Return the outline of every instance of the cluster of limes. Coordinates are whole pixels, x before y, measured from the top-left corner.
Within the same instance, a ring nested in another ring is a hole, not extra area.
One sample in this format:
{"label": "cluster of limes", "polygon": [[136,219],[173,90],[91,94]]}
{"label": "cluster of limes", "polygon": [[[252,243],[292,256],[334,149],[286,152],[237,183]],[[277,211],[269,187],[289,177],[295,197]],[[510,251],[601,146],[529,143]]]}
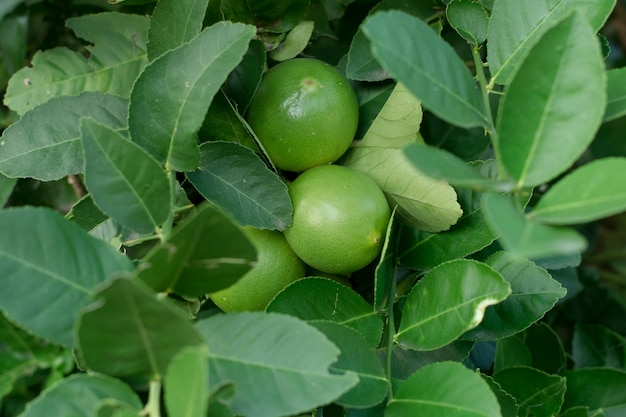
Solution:
{"label": "cluster of limes", "polygon": [[352,86],[338,70],[325,62],[316,59],[298,58],[277,64],[265,73],[246,115],[249,123],[273,164],[281,170],[297,174],[288,189],[294,208],[292,225],[283,232],[247,228],[247,233],[258,252],[257,265],[234,285],[210,296],[217,306],[226,311],[263,309],[275,294],[291,282],[304,276],[306,265],[324,273],[347,275],[369,265],[380,253],[390,215],[389,206],[383,192],[374,181],[362,173],[334,163],[347,151],[353,140],[357,129],[359,110],[357,98]]}

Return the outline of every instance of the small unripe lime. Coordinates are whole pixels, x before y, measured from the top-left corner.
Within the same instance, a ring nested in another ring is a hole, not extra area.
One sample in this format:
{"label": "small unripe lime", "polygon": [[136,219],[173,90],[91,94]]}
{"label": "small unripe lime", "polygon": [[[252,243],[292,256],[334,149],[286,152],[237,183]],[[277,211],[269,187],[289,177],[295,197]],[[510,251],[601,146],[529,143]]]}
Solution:
{"label": "small unripe lime", "polygon": [[282,233],[277,231],[256,229],[248,227],[244,229],[257,251],[257,264],[233,285],[225,289],[211,294],[209,298],[221,309],[227,312],[232,311],[263,310],[276,294],[292,282],[300,278],[304,277],[306,266],[295,254],[286,241]]}
{"label": "small unripe lime", "polygon": [[380,254],[390,216],[389,205],[382,191],[377,184],[363,173],[338,165],[322,165],[308,170],[299,175],[289,186],[289,192],[294,208],[292,225],[283,232],[289,244],[297,255],[310,266],[324,272],[335,274],[348,274],[366,266]]}
{"label": "small unripe lime", "polygon": [[358,123],[359,107],[355,93],[348,81],[336,68],[320,60],[307,58],[297,58],[279,63],[266,72],[248,109],[247,116],[248,121],[273,163],[280,169],[295,172],[301,172],[311,167],[334,162],[345,153],[354,138]]}

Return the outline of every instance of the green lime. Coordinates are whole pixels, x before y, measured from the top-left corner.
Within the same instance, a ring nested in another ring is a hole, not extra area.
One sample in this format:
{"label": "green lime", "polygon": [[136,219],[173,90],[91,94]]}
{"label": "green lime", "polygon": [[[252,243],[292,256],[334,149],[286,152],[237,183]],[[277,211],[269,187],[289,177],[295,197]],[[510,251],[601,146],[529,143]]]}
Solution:
{"label": "green lime", "polygon": [[286,241],[282,233],[277,231],[256,229],[248,227],[244,229],[257,250],[257,264],[233,285],[225,289],[211,294],[209,298],[221,309],[227,312],[232,311],[263,310],[275,295],[290,283],[300,278],[304,277],[306,266],[294,253]]}
{"label": "green lime", "polygon": [[303,172],[288,186],[294,209],[292,225],[283,232],[289,244],[297,255],[310,266],[324,272],[335,274],[348,274],[366,266],[380,254],[390,216],[390,208],[382,191],[374,181],[362,173],[340,165],[322,165]]}
{"label": "green lime", "polygon": [[280,169],[295,172],[301,172],[314,166],[332,163],[344,154],[354,138],[358,123],[359,109],[356,95],[348,81],[336,68],[320,60],[307,58],[298,58],[279,63],[266,72],[247,111],[247,120],[273,163]]}

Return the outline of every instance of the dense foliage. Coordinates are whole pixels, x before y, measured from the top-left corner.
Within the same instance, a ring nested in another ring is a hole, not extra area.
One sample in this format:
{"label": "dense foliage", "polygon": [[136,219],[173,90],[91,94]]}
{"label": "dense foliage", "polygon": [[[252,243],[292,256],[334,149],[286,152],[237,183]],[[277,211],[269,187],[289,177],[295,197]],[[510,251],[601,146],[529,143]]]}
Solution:
{"label": "dense foliage", "polygon": [[[618,0],[108,0],[4,0],[0,1],[0,130],[0,417],[116,416],[345,416],[349,417],[466,416],[626,417],[626,157],[626,3]],[[274,167],[246,120],[246,111],[267,68],[297,57],[314,57],[337,67],[351,83],[359,100],[359,126],[351,147],[336,163],[369,175],[384,192],[392,212],[380,257],[346,278],[313,271],[280,291],[263,311],[223,313],[207,295],[230,286],[253,267],[258,254],[242,226],[283,232],[291,225],[293,210],[287,186],[297,175]]]}

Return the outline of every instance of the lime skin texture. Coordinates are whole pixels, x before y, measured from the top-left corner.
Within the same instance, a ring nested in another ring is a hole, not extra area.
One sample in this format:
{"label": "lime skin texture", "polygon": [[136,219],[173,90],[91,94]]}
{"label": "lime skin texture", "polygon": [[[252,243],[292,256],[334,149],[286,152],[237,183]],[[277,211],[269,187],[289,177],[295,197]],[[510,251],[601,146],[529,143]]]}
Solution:
{"label": "lime skin texture", "polygon": [[357,129],[359,114],[359,107],[356,95],[348,80],[334,67],[320,60],[308,58],[296,58],[276,64],[265,73],[246,114],[248,122],[269,157],[276,167],[282,170],[294,172],[302,172],[314,166],[326,164],[334,162],[343,155],[353,141]]}
{"label": "lime skin texture", "polygon": [[308,265],[326,273],[347,275],[366,266],[380,254],[390,216],[390,209],[384,193],[374,181],[362,173],[340,165],[329,164],[314,167],[302,173],[290,184],[288,189],[294,208],[292,225],[283,232],[287,241],[297,255]]}

